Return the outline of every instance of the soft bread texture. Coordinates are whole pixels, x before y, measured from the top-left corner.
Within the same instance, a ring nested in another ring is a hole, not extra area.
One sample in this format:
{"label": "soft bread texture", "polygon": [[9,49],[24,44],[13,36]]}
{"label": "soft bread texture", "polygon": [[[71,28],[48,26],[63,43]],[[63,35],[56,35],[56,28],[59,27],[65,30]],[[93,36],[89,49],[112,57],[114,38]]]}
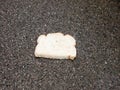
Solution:
{"label": "soft bread texture", "polygon": [[68,35],[64,35],[61,33],[49,33],[51,34],[44,35],[40,35],[37,40],[37,45],[35,49],[35,56],[37,57],[41,57],[55,59],[69,59],[73,60],[76,56],[76,47],[75,49],[76,42],[75,40],[72,36]]}

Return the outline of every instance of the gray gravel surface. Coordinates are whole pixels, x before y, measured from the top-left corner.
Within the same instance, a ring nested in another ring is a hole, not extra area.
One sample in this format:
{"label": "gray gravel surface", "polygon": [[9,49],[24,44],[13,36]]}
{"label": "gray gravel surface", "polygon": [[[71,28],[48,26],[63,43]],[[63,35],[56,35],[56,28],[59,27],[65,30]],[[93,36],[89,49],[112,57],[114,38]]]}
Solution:
{"label": "gray gravel surface", "polygon": [[[120,1],[118,0],[0,0],[0,90],[120,90]],[[42,34],[52,33],[54,32],[61,32],[65,34],[70,34],[76,39],[77,43],[77,56],[74,61],[68,60],[56,60],[40,58],[34,58],[34,51],[36,44],[37,37]]]}

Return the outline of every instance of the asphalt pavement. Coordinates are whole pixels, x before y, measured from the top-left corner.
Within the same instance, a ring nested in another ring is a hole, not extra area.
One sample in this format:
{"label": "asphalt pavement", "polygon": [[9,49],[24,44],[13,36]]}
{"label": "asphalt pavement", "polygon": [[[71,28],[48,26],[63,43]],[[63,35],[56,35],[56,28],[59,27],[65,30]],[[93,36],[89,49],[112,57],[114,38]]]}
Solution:
{"label": "asphalt pavement", "polygon": [[[120,1],[118,0],[0,0],[0,90],[120,90]],[[37,41],[38,36],[42,34],[54,33],[56,32],[61,32],[65,34],[69,34],[73,36],[77,42],[76,49],[77,47],[77,56],[74,61],[68,60],[57,60],[41,58],[35,58],[34,53],[35,47],[37,44],[36,39]]]}

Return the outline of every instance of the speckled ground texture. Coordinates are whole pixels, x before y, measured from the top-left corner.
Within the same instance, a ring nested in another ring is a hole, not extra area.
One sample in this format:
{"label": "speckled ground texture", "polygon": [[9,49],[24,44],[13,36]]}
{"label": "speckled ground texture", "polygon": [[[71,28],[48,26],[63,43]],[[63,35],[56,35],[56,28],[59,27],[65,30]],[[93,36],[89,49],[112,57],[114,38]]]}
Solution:
{"label": "speckled ground texture", "polygon": [[[118,0],[0,0],[0,90],[120,90],[120,1]],[[40,58],[35,58],[34,54],[34,50],[37,43],[36,42],[38,36],[42,34],[52,33],[55,32],[61,32],[65,34],[70,34],[76,39],[77,43],[77,56],[74,61],[68,60],[56,60]]]}

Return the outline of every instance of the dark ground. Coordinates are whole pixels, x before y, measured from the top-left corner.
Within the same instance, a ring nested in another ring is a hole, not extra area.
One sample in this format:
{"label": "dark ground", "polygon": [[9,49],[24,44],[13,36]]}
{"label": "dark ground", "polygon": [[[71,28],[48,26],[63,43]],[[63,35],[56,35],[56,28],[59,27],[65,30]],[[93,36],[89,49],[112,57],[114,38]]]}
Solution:
{"label": "dark ground", "polygon": [[[120,4],[119,0],[0,0],[0,90],[120,90]],[[77,58],[73,62],[69,60],[54,60],[39,58],[34,58],[34,51],[36,44],[37,37],[41,34],[46,34],[50,32],[60,32],[74,36],[77,42]]]}

